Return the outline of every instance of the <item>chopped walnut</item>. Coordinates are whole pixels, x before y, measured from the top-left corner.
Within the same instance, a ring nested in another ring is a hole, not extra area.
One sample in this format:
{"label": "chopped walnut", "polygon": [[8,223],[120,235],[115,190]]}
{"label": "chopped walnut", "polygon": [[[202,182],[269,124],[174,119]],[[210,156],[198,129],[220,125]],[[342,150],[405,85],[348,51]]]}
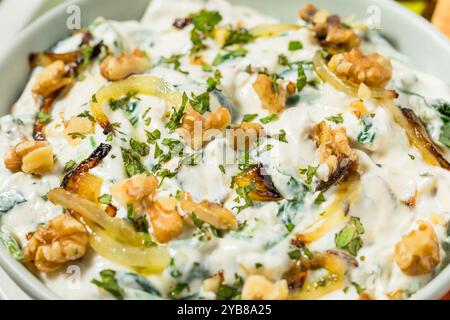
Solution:
{"label": "chopped walnut", "polygon": [[63,61],[57,60],[48,65],[40,74],[38,74],[36,82],[32,90],[34,93],[46,97],[63,87],[64,87],[73,82],[73,79],[69,77],[65,77],[67,71],[65,65]]}
{"label": "chopped walnut", "polygon": [[141,213],[144,209],[144,204],[149,201],[153,201],[158,185],[158,181],[156,177],[152,175],[148,176],[143,174],[139,174],[134,176],[119,183],[114,184],[111,188],[111,193],[114,199],[118,202],[123,206],[127,206],[129,204],[133,205],[134,209],[137,213]]}
{"label": "chopped walnut", "polygon": [[173,198],[166,198],[164,199],[157,200],[150,205],[148,210],[151,223],[153,228],[153,232],[157,241],[161,243],[166,243],[174,239],[180,235],[183,229],[183,220],[177,211],[177,201]]}
{"label": "chopped walnut", "polygon": [[57,270],[67,262],[76,260],[82,258],[86,252],[88,244],[88,234],[84,226],[75,219],[68,215],[61,215],[50,221],[43,227],[39,227],[32,236],[27,246],[24,250],[24,261],[35,265],[38,270],[44,272],[53,272]]}
{"label": "chopped walnut", "polygon": [[102,76],[108,80],[112,81],[116,81],[124,79],[133,74],[138,74],[146,72],[150,66],[150,60],[145,52],[141,50],[136,48],[131,53],[124,51],[118,56],[109,56],[103,60],[100,66]]}
{"label": "chopped walnut", "polygon": [[232,144],[235,150],[248,150],[252,144],[264,135],[264,127],[258,123],[250,122],[245,122],[233,127],[231,131],[230,138]]}
{"label": "chopped walnut", "polygon": [[180,205],[184,212],[188,214],[194,214],[201,220],[209,224],[215,228],[221,230],[228,230],[230,229],[235,230],[238,226],[238,222],[236,216],[232,212],[225,208],[215,203],[210,202],[206,200],[203,200],[199,203],[194,202],[191,197],[189,193],[183,192],[181,195]]}
{"label": "chopped walnut", "polygon": [[417,230],[411,231],[408,235],[404,236],[400,242],[395,247],[394,257],[397,264],[404,274],[411,276],[423,275],[431,273],[435,267],[439,264],[440,260],[439,244],[437,236],[432,226],[428,222],[422,221],[418,221],[419,226]]}
{"label": "chopped walnut", "polygon": [[242,294],[242,300],[285,300],[288,296],[288,286],[286,280],[281,280],[274,283],[268,280],[264,276],[258,275],[252,275],[247,278],[243,287]]}
{"label": "chopped walnut", "polygon": [[22,171],[26,173],[41,174],[51,171],[53,168],[54,162],[52,148],[46,141],[21,141],[5,155],[4,162],[6,168],[13,172],[17,172]]}
{"label": "chopped walnut", "polygon": [[339,76],[356,84],[364,83],[369,86],[376,87],[381,87],[387,83],[392,77],[392,68],[390,60],[377,53],[374,53],[369,55],[365,55],[358,49],[354,49],[347,53],[339,54],[334,55],[328,63],[328,67]]}
{"label": "chopped walnut", "polygon": [[256,93],[261,101],[262,108],[268,110],[270,113],[275,114],[282,112],[285,108],[286,101],[287,97],[287,92],[281,85],[274,81],[268,76],[264,74],[259,74],[256,80],[253,84],[253,88]]}
{"label": "chopped walnut", "polygon": [[205,115],[202,115],[196,111],[193,110],[189,112],[184,116],[181,128],[177,129],[178,134],[183,137],[184,140],[190,143],[191,147],[195,149],[199,149],[209,142],[223,130],[228,126],[231,121],[231,115],[228,109],[224,107],[220,107],[216,112],[209,112]]}
{"label": "chopped walnut", "polygon": [[309,4],[299,11],[300,18],[307,22],[312,23],[315,35],[321,45],[331,50],[338,51],[348,51],[359,46],[361,42],[361,38],[357,35],[353,29],[343,24],[339,16],[335,15],[329,15],[325,10],[318,11],[314,5]]}
{"label": "chopped walnut", "polygon": [[320,157],[319,161],[322,165],[324,162],[328,166],[330,173],[327,184],[323,185],[324,190],[333,184],[333,183],[341,181],[346,178],[349,174],[358,172],[359,161],[357,156],[350,146],[349,143],[345,128],[341,127],[334,130],[323,121],[316,126],[313,134],[313,138],[318,146]]}

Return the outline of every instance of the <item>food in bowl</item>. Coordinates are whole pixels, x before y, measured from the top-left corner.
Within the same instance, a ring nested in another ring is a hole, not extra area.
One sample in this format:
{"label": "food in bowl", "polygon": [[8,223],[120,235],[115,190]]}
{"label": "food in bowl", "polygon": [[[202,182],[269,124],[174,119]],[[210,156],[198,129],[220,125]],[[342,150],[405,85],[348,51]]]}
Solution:
{"label": "food in bowl", "polygon": [[30,53],[32,73],[28,85],[10,113],[0,119],[0,148],[3,158],[0,200],[1,241],[11,254],[63,298],[170,299],[407,299],[448,265],[450,205],[449,201],[450,93],[448,84],[416,70],[406,58],[394,50],[377,31],[310,5],[300,9],[298,24],[284,24],[243,7],[234,7],[223,1],[153,1],[141,21],[115,22],[101,18],[44,52]]}

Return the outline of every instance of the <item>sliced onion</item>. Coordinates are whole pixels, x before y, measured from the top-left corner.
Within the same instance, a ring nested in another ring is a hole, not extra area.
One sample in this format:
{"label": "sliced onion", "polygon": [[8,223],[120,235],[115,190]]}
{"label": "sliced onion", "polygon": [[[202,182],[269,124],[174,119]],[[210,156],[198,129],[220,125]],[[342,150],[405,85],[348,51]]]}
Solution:
{"label": "sliced onion", "polygon": [[294,30],[298,30],[302,27],[298,25],[286,24],[262,24],[256,26],[251,29],[251,34],[256,37],[264,38],[268,38],[277,36],[288,31]]}
{"label": "sliced onion", "polygon": [[[358,98],[358,94],[359,86],[349,82],[340,78],[333,72],[329,69],[324,58],[323,58],[321,52],[317,51],[313,59],[313,65],[315,71],[322,81],[328,83],[332,86],[337,90],[343,92],[348,95],[354,97]],[[377,99],[392,99],[397,97],[396,91],[392,90],[387,90],[379,88],[370,88],[371,93],[371,97]]]}
{"label": "sliced onion", "polygon": [[149,247],[138,247],[127,245],[117,241],[109,236],[107,233],[98,227],[94,226],[92,228],[93,234],[90,240],[90,244],[94,251],[100,255],[112,261],[125,266],[136,269],[143,273],[162,272],[170,263],[170,256],[166,247],[157,246]]}
{"label": "sliced onion", "polygon": [[321,215],[320,219],[308,227],[306,233],[296,235],[298,241],[307,244],[316,241],[334,229],[348,220],[348,216],[347,216],[349,205],[357,200],[360,188],[359,179],[353,178],[339,185],[336,195],[333,201],[323,214]]}
{"label": "sliced onion", "polygon": [[325,285],[319,285],[317,281],[307,282],[297,291],[290,294],[289,299],[296,300],[316,300],[330,293],[343,288],[344,284],[346,268],[345,263],[337,256],[331,253],[321,253],[313,255],[316,263],[329,272],[322,278],[325,280]]}
{"label": "sliced onion", "polygon": [[[382,104],[392,113],[395,122],[397,122],[405,131],[411,144],[419,151],[426,162],[433,166],[439,166],[447,170],[450,170],[450,163],[446,160],[432,141],[426,129],[411,109],[402,111],[391,99],[382,100]],[[409,112],[406,115],[410,114],[409,119],[405,116],[405,112]]]}
{"label": "sliced onion", "polygon": [[133,76],[123,80],[114,82],[96,92],[93,99],[91,101],[91,111],[94,118],[105,131],[111,131],[112,128],[108,118],[104,112],[103,105],[113,99],[118,99],[132,92],[145,95],[154,96],[159,98],[174,106],[179,106],[181,103],[181,95],[177,92],[169,88],[167,84],[160,78],[152,76]]}
{"label": "sliced onion", "polygon": [[47,195],[47,198],[56,205],[60,205],[66,209],[72,210],[84,218],[91,228],[95,224],[96,224],[106,231],[105,232],[119,241],[132,246],[141,246],[145,241],[144,237],[140,234],[127,222],[121,219],[113,218],[108,215],[95,203],[65,190],[61,188],[51,190]]}

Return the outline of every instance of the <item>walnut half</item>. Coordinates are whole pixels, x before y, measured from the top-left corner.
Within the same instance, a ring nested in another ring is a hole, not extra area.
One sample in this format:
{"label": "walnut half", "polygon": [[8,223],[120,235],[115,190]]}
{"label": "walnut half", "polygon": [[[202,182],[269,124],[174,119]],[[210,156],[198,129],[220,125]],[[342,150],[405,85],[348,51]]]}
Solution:
{"label": "walnut half", "polygon": [[75,219],[68,215],[60,215],[47,223],[44,227],[39,227],[32,236],[28,244],[24,250],[24,262],[31,263],[40,271],[45,272],[53,272],[62,267],[65,263],[79,259],[85,255],[89,241],[88,234],[84,226]]}
{"label": "walnut half", "polygon": [[394,257],[397,264],[404,274],[411,276],[424,275],[432,272],[434,268],[440,263],[439,245],[438,238],[432,226],[428,222],[422,221],[418,221],[419,226],[417,230],[411,231],[408,235],[404,236],[400,242],[395,247]]}
{"label": "walnut half", "polygon": [[41,174],[51,171],[53,169],[54,163],[52,147],[45,141],[21,141],[5,155],[4,160],[5,167],[13,173],[22,171],[26,173]]}
{"label": "walnut half", "polygon": [[105,58],[102,62],[100,66],[101,73],[104,78],[111,81],[116,81],[124,79],[131,75],[143,73],[149,69],[150,65],[150,60],[146,53],[139,49],[135,49],[131,53],[124,51],[118,56],[109,56]]}

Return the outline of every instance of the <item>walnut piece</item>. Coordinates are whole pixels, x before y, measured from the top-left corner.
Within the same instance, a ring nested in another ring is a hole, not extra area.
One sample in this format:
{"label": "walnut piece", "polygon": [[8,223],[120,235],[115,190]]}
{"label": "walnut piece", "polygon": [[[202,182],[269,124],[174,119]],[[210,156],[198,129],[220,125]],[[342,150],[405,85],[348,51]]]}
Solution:
{"label": "walnut piece", "polygon": [[156,177],[152,175],[148,176],[143,174],[139,174],[132,177],[121,182],[114,184],[111,188],[111,193],[114,199],[121,205],[125,207],[129,204],[132,204],[136,212],[139,213],[143,212],[145,202],[152,201],[159,183]]}
{"label": "walnut piece", "polygon": [[243,287],[242,294],[242,300],[285,300],[288,296],[288,286],[286,280],[281,280],[273,283],[268,280],[263,276],[259,275],[252,275],[247,278]]}
{"label": "walnut piece", "polygon": [[416,230],[411,231],[408,235],[404,236],[400,242],[395,247],[394,255],[395,261],[404,274],[411,276],[417,276],[431,273],[435,267],[439,264],[440,260],[439,245],[438,238],[432,226],[428,222],[422,221],[418,221],[419,228]]}
{"label": "walnut piece", "polygon": [[178,237],[182,233],[183,227],[183,220],[177,211],[177,201],[172,197],[166,198],[157,200],[150,205],[149,206],[149,214],[152,226],[154,235],[158,242],[162,243],[166,243]]}
{"label": "walnut piece", "polygon": [[46,97],[63,87],[64,87],[73,82],[73,79],[69,77],[65,77],[67,71],[64,62],[60,60],[57,60],[48,65],[37,77],[36,82],[32,89],[33,93]]}
{"label": "walnut piece", "polygon": [[368,87],[382,87],[392,78],[392,68],[390,60],[379,54],[375,53],[369,55],[365,55],[358,49],[352,49],[349,53],[337,54],[332,57],[328,64],[329,69],[340,77],[357,84],[365,83]]}
{"label": "walnut piece", "polygon": [[359,172],[359,161],[357,155],[350,146],[349,143],[345,128],[341,127],[334,130],[325,122],[321,122],[314,128],[313,138],[317,144],[320,155],[319,163],[323,164],[327,164],[330,173],[327,183],[319,184],[318,188],[324,190],[331,186],[334,183],[342,181],[350,174]]}
{"label": "walnut piece", "polygon": [[183,119],[182,126],[176,131],[185,141],[189,143],[191,147],[197,150],[201,148],[224,130],[228,126],[231,121],[231,115],[228,109],[224,107],[220,107],[216,112],[209,112],[205,115],[202,115],[198,112],[194,110],[187,112]]}
{"label": "walnut piece", "polygon": [[12,172],[18,172],[22,171],[26,173],[43,174],[52,170],[54,165],[53,153],[52,148],[46,141],[21,141],[5,155],[4,160],[5,167]]}
{"label": "walnut piece", "polygon": [[108,80],[112,81],[116,81],[124,79],[133,74],[138,74],[143,73],[149,69],[150,65],[150,60],[145,52],[137,48],[130,53],[125,51],[123,51],[119,56],[109,56],[105,58],[102,62],[100,66],[100,70],[103,77]]}
{"label": "walnut piece", "polygon": [[273,114],[277,114],[283,111],[285,107],[287,96],[287,92],[279,83],[275,82],[268,76],[264,74],[259,74],[256,80],[253,84],[253,88],[255,92],[258,96],[261,102],[262,108],[267,110]]}
{"label": "walnut piece", "polygon": [[300,18],[307,22],[312,23],[315,35],[321,45],[332,51],[348,51],[359,46],[361,42],[361,38],[357,35],[353,29],[343,24],[339,16],[335,15],[330,15],[324,10],[318,10],[313,4],[309,4],[299,11]]}
{"label": "walnut piece", "polygon": [[44,227],[39,227],[34,233],[24,251],[24,261],[34,264],[39,271],[46,272],[53,272],[62,267],[65,263],[82,258],[86,252],[88,244],[88,234],[84,226],[75,219],[68,215],[61,215],[48,222]]}

